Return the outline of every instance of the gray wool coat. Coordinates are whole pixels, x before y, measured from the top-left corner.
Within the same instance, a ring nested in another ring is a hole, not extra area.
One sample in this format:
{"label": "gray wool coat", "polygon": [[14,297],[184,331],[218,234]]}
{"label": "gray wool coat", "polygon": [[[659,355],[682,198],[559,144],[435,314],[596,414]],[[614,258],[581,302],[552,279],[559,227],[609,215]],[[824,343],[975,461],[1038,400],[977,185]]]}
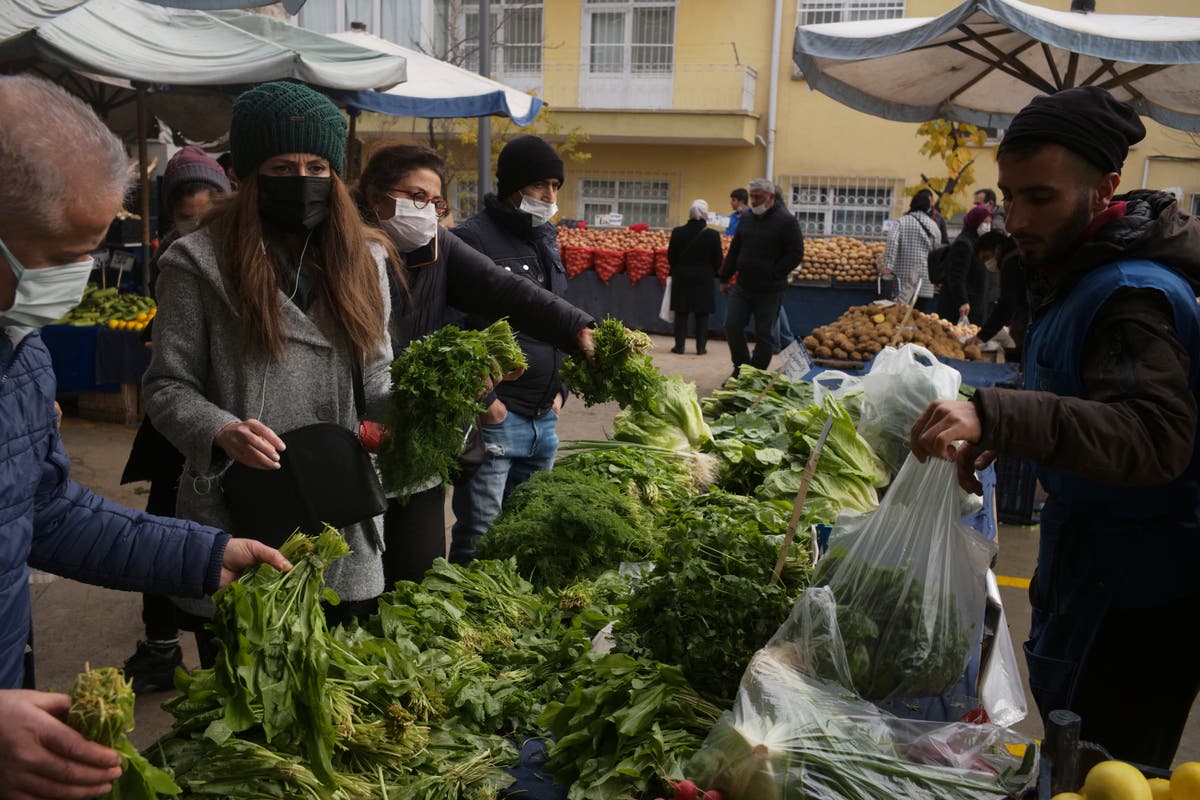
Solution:
{"label": "gray wool coat", "polygon": [[[352,357],[348,346],[340,341],[335,322],[319,301],[305,314],[281,292],[278,296],[284,315],[286,342],[282,358],[270,364],[265,353],[247,349],[242,339],[240,323],[220,269],[208,228],[177,240],[161,258],[152,360],[143,380],[146,412],[155,425],[186,458],[177,499],[177,516],[228,530],[232,523],[218,479],[229,460],[213,439],[230,422],[257,418],[278,434],[319,422],[335,422],[356,432],[358,423],[353,396]],[[382,567],[382,521],[381,517],[343,530],[353,554],[334,563],[326,573],[327,584],[345,601],[374,598],[384,590]],[[391,345],[385,334],[363,368],[367,419],[381,420],[390,386]],[[385,261],[382,250],[375,253],[385,314],[391,316]],[[211,616],[211,607],[179,604],[191,612]]]}

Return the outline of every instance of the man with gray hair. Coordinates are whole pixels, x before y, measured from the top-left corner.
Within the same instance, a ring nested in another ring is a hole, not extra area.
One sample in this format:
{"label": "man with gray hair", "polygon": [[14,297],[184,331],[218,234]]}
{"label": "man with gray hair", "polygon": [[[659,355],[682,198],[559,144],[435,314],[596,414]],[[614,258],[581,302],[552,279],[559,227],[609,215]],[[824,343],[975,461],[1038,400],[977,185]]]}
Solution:
{"label": "man with gray hair", "polygon": [[0,605],[0,797],[88,798],[106,793],[122,772],[117,752],[88,741],[62,721],[71,705],[67,695],[31,691],[29,566],[110,588],[198,595],[215,592],[247,567],[263,561],[283,570],[290,567],[277,550],[193,523],[147,515],[102,499],[69,479],[70,462],[59,437],[54,406],[55,382],[49,354],[37,329],[57,319],[79,302],[94,264],[90,253],[99,245],[123,201],[128,180],[127,158],[121,143],[83,102],[39,77],[0,76],[0,252],[0,465]]}
{"label": "man with gray hair", "polygon": [[[750,206],[736,232],[720,272],[721,291],[729,296],[726,314],[726,333],[735,375],[743,363],[750,363],[757,368],[766,369],[770,364],[775,326],[790,273],[804,258],[803,236],[798,219],[777,200],[774,183],[764,178],[751,181],[748,186]],[[745,329],[751,314],[754,318],[755,349],[751,359],[746,340]]]}

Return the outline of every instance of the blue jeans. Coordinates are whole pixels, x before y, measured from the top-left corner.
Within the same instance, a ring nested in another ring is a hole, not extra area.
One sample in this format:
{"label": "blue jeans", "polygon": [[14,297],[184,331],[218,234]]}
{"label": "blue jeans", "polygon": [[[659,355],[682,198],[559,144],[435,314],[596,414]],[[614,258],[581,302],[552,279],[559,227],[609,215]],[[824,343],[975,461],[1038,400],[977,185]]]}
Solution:
{"label": "blue jeans", "polygon": [[[739,284],[735,284],[729,296],[726,311],[725,329],[731,357],[735,370],[746,362],[760,369],[767,369],[771,361],[776,322],[784,295],[784,291],[746,292]],[[746,339],[745,328],[752,314],[754,318],[755,349],[751,359]]]}
{"label": "blue jeans", "polygon": [[772,335],[773,351],[776,353],[780,352],[792,343],[796,337],[790,327],[790,323],[785,309],[781,303]]}
{"label": "blue jeans", "polygon": [[453,527],[449,559],[453,563],[465,564],[474,559],[477,540],[488,530],[500,512],[504,500],[513,489],[529,478],[534,471],[549,469],[553,465],[558,445],[556,427],[558,416],[553,410],[540,419],[523,416],[510,410],[505,418],[498,424],[484,424],[480,427],[486,454],[484,462],[469,480],[456,486],[453,493],[452,506],[456,521]]}

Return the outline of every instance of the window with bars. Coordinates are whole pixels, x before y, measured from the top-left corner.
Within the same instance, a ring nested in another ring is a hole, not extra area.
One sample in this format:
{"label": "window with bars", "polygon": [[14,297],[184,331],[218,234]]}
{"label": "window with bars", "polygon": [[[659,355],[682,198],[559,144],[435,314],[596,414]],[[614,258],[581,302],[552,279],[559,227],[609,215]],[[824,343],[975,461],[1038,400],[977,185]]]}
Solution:
{"label": "window with bars", "polygon": [[452,199],[452,212],[456,223],[461,222],[474,215],[478,209],[478,189],[476,176],[466,177],[459,176],[454,179]]}
{"label": "window with bars", "polygon": [[613,179],[596,178],[582,180],[580,194],[583,219],[591,226],[598,216],[614,213],[622,214],[622,225],[642,223],[655,227],[665,228],[669,225],[670,182],[666,180],[646,179]]}
{"label": "window with bars", "polygon": [[906,0],[799,0],[798,17],[800,25],[899,18],[905,15]]}
{"label": "window with bars", "polygon": [[[543,0],[491,0],[489,7],[492,28],[491,65],[493,73],[500,75],[538,75],[542,72],[543,46]],[[458,19],[454,21],[458,28],[462,42],[467,45],[464,68],[474,71],[479,69],[479,0],[455,0]],[[451,7],[451,0],[440,0],[439,5],[444,8]],[[444,18],[449,19],[449,15],[443,11]]]}
{"label": "window with bars", "polygon": [[585,7],[585,29],[591,31],[586,40],[588,53],[586,59],[589,74],[608,77],[630,75],[671,75],[674,65],[675,0],[587,0]]}
{"label": "window with bars", "polygon": [[805,235],[817,237],[844,236],[867,239],[884,237],[884,223],[894,215],[894,206],[903,188],[901,180],[887,178],[829,177],[825,176],[791,176],[780,180],[790,209],[800,221]]}

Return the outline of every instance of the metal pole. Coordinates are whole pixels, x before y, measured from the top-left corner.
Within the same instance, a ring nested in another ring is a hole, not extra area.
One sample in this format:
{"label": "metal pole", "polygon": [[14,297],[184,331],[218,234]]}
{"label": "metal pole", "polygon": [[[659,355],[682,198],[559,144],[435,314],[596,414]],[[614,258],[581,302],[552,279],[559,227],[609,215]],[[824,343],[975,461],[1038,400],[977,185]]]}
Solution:
{"label": "metal pole", "polygon": [[[484,208],[484,197],[490,189],[491,155],[491,135],[490,116],[485,115],[478,118],[478,152],[477,173],[478,209]],[[485,77],[490,77],[491,70],[490,55],[491,37],[490,4],[489,0],[479,0],[479,73]]]}
{"label": "metal pole", "polygon": [[144,90],[139,88],[136,94],[137,132],[138,140],[140,207],[142,237],[142,279],[147,292],[149,291],[150,275],[150,253],[151,239],[150,216],[150,179],[148,173],[148,150],[146,140],[148,125],[148,117]]}
{"label": "metal pole", "polygon": [[783,0],[775,0],[771,32],[772,37],[768,111],[768,125],[766,142],[765,173],[764,177],[768,180],[775,182],[775,152],[778,102],[778,90],[780,75],[781,37]]}

